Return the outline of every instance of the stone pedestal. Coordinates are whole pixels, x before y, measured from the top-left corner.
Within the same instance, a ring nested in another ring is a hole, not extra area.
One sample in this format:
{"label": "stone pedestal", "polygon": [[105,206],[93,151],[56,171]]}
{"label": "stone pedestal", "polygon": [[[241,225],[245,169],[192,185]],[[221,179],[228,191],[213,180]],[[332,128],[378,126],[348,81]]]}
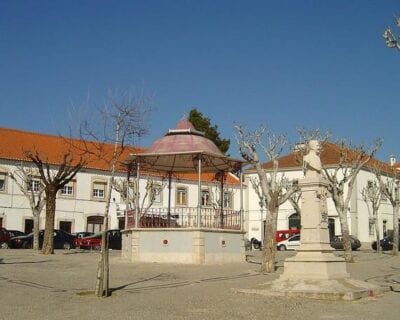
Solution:
{"label": "stone pedestal", "polygon": [[334,255],[332,247],[330,246],[326,198],[327,198],[327,182],[318,176],[317,178],[306,178],[300,181],[299,184],[302,191],[302,213],[301,220],[302,224],[301,233],[301,244],[295,256],[291,258],[286,259],[284,263],[284,272],[281,276],[281,279],[319,279],[323,280],[330,279],[339,279],[350,278],[346,270],[346,265],[344,259]]}
{"label": "stone pedestal", "polygon": [[298,181],[302,191],[301,238],[301,244],[295,256],[285,260],[283,273],[277,280],[263,284],[251,289],[239,290],[243,292],[260,294],[270,296],[280,296],[335,300],[353,300],[365,297],[378,295],[387,290],[362,281],[351,279],[346,269],[345,259],[334,255],[329,240],[327,209],[327,182],[318,175],[313,175]]}

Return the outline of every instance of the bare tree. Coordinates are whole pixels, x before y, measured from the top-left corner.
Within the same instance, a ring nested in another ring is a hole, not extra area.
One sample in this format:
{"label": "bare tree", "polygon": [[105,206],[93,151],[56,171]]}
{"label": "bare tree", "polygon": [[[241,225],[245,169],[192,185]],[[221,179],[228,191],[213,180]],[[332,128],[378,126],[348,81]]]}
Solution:
{"label": "bare tree", "polygon": [[35,175],[34,169],[33,171],[31,167],[24,166],[22,162],[16,170],[9,173],[9,177],[13,180],[29,202],[30,207],[32,211],[33,219],[33,250],[39,250],[39,221],[40,215],[44,206],[46,202],[44,195],[44,185],[40,183],[36,186],[33,185],[33,181],[32,179]]}
{"label": "bare tree", "polygon": [[382,177],[380,170],[376,170],[375,173],[382,192],[384,195],[390,202],[393,208],[393,249],[392,254],[395,256],[399,255],[399,213],[400,201],[399,196],[400,188],[399,190],[400,185],[397,174],[396,169],[392,168],[391,167],[391,171],[388,176]]}
{"label": "bare tree", "polygon": [[[265,199],[262,190],[261,191],[260,181],[258,178],[254,177],[250,177],[249,180],[251,184],[253,189],[255,192],[257,196],[259,201],[258,203],[260,207],[260,225],[262,231],[262,227],[261,227],[263,224],[264,215]],[[264,242],[264,235],[261,230],[261,237],[260,241],[263,242]]]}
{"label": "bare tree", "polygon": [[128,180],[125,178],[114,178],[112,186],[112,189],[116,191],[120,196],[123,203],[127,204],[129,208],[127,208],[127,209],[135,207],[136,193],[136,183],[133,181],[129,181],[129,188],[128,185]]}
{"label": "bare tree", "polygon": [[[142,202],[139,206],[140,211],[139,215],[139,219],[147,213],[149,209],[154,203],[158,195],[162,192],[166,185],[166,183],[163,178],[160,182],[149,175],[146,180],[145,193],[142,198]],[[130,181],[128,189],[128,183],[127,179],[123,179],[114,179],[112,188],[119,193],[125,204],[128,200],[130,208],[136,208],[136,196],[138,188],[137,189],[136,181]]]}
{"label": "bare tree", "polygon": [[325,166],[323,168],[323,174],[328,182],[328,190],[331,196],[339,216],[343,240],[345,262],[352,262],[354,261],[351,248],[350,235],[347,218],[347,214],[355,182],[358,174],[363,166],[367,164],[374,156],[382,143],[382,140],[378,139],[372,143],[371,147],[367,148],[363,145],[356,147],[351,146],[351,144],[343,141],[336,144],[337,152],[339,152],[339,163],[332,168]]}
{"label": "bare tree", "polygon": [[58,165],[51,164],[48,159],[43,157],[38,151],[32,152],[26,152],[26,157],[34,163],[38,171],[40,180],[44,187],[46,211],[46,217],[44,238],[42,248],[42,254],[54,254],[54,226],[56,206],[56,200],[57,192],[73,179],[80,169],[84,166],[85,162],[82,157],[75,160],[70,150],[65,150],[65,151],[60,160]]}
{"label": "bare tree", "polygon": [[374,224],[375,228],[375,234],[377,246],[377,252],[381,254],[381,249],[379,243],[380,243],[379,220],[379,208],[381,203],[382,197],[382,190],[380,186],[375,182],[369,182],[366,187],[361,190],[361,195],[367,206],[370,217]]}
{"label": "bare tree", "polygon": [[288,200],[292,206],[295,211],[295,213],[299,215],[301,218],[301,206],[300,208],[301,194],[302,194],[300,189],[299,189],[291,195]]}
{"label": "bare tree", "polygon": [[[287,141],[286,137],[280,135],[276,135],[262,127],[254,132],[247,132],[240,126],[235,126],[237,133],[236,139],[242,156],[245,160],[254,165],[258,176],[260,188],[262,192],[262,198],[265,203],[266,213],[266,225],[264,239],[264,245],[261,272],[275,272],[276,241],[275,237],[277,225],[277,221],[279,206],[285,202],[297,189],[297,185],[291,183],[282,175],[278,173],[279,167],[279,158]],[[258,154],[258,150],[261,150],[272,164],[272,168],[268,171],[263,169]]]}
{"label": "bare tree", "polygon": [[[387,27],[382,35],[385,40],[386,44],[388,48],[395,48],[400,50],[400,39],[395,35],[390,27]],[[397,28],[398,27],[400,27],[400,18],[399,18],[395,16],[395,20]]]}
{"label": "bare tree", "polygon": [[[110,94],[109,99],[104,108],[99,112],[100,118],[100,126],[85,121],[81,124],[80,131],[80,136],[85,145],[84,152],[92,155],[102,160],[110,166],[110,175],[107,189],[104,213],[104,229],[102,233],[102,244],[100,257],[98,266],[95,293],[98,297],[105,296],[109,296],[109,257],[107,231],[109,228],[109,214],[111,199],[111,194],[114,183],[115,175],[116,171],[121,164],[121,158],[127,149],[127,143],[132,142],[135,137],[140,137],[146,134],[148,130],[145,120],[150,110],[149,104],[150,100],[148,96],[142,95],[134,95],[129,92],[115,95]],[[110,145],[114,146],[110,151]]]}

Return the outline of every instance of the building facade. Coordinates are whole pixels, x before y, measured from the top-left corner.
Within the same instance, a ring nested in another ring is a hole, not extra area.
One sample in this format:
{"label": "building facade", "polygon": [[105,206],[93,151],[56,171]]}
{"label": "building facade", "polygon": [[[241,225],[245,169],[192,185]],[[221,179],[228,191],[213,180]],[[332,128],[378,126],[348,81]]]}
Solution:
{"label": "building facade", "polygon": [[[31,169],[30,187],[34,192],[39,189],[40,183],[39,176],[32,162],[27,161],[26,152],[35,150],[42,153],[53,165],[52,169],[57,170],[57,162],[67,139],[59,137],[17,130],[0,128],[0,226],[5,228],[31,232],[33,225],[33,217],[29,202],[16,183],[8,174],[19,171],[22,167]],[[102,231],[105,204],[110,176],[109,164],[96,161],[91,161],[66,185],[58,193],[56,205],[55,228],[71,232],[89,231],[93,232]],[[150,174],[142,173],[139,183],[140,207],[148,208],[148,213],[166,214],[168,207],[174,208],[173,212],[181,212],[185,214],[195,211],[199,203],[197,174],[180,173],[172,177],[171,191],[168,187],[167,178],[159,174]],[[356,179],[349,207],[348,220],[351,234],[359,238],[361,242],[368,243],[375,239],[374,223],[370,210],[361,195],[361,190],[376,179],[370,167],[364,165]],[[222,197],[220,183],[214,174],[203,173],[201,179],[201,207],[210,209],[219,207],[222,199],[224,209],[237,211],[241,210],[240,197],[240,179],[231,173],[227,174]],[[262,240],[266,212],[249,180],[257,175],[254,170],[249,169],[244,173],[243,205],[245,238]],[[125,229],[125,212],[127,200],[113,187],[111,197],[109,224],[111,229]],[[301,227],[301,217],[288,201],[279,208],[277,231]],[[294,159],[292,154],[279,159],[280,173],[292,181],[303,178],[303,170]],[[391,204],[387,199],[383,199],[379,210],[378,221],[381,237],[393,228],[393,210]],[[339,218],[332,200],[328,198],[329,227],[331,235],[341,235]],[[322,163],[333,170],[338,159],[330,153],[334,152],[328,148],[321,156]],[[116,181],[125,181],[127,176],[122,166],[116,175]],[[157,192],[150,194],[147,186],[150,179],[157,187]],[[44,228],[45,222],[44,207],[40,219],[40,228]],[[123,157],[127,157],[129,153],[139,149],[130,149]],[[269,164],[264,164],[265,171],[270,169]],[[397,165],[392,158],[393,166]]]}
{"label": "building facade", "polygon": [[[371,210],[367,205],[362,196],[362,189],[377,181],[371,165],[365,165],[361,170],[357,176],[352,193],[347,216],[350,233],[358,238],[363,243],[368,244],[372,241],[376,240],[374,223]],[[264,225],[265,221],[265,209],[260,204],[260,200],[249,180],[258,176],[254,170],[248,170],[245,174],[246,183],[248,187],[246,195],[246,230],[248,230],[248,239],[255,238],[259,240],[263,238]],[[284,230],[301,227],[301,218],[289,201],[287,201],[279,208],[277,230]],[[290,180],[298,180],[303,178],[303,170],[293,153],[279,159],[279,174],[281,178],[283,175]],[[393,227],[393,208],[389,200],[383,197],[379,210],[377,223],[378,223],[381,238],[394,228]],[[331,236],[337,235],[341,235],[341,230],[339,217],[331,197],[327,198],[329,230]],[[328,144],[321,155],[322,164],[330,170],[334,170],[338,163],[338,158],[335,154],[336,150],[333,146]],[[271,169],[271,164],[267,163],[262,166],[267,171]],[[388,165],[376,160],[373,160],[383,167],[387,167]],[[301,198],[298,202],[301,208]],[[347,189],[345,185],[345,194],[347,194]],[[383,172],[383,176],[385,179],[385,173]]]}
{"label": "building facade", "polygon": [[[30,182],[28,188],[37,194],[41,184],[38,172],[33,163],[26,158],[26,151],[37,151],[52,164],[51,168],[56,172],[59,159],[66,142],[68,146],[73,145],[65,138],[17,130],[0,128],[0,226],[9,229],[21,230],[27,233],[31,232],[33,228],[33,217],[29,202],[14,180],[9,177],[10,173],[16,173],[23,168],[31,172]],[[77,232],[84,231],[97,232],[102,230],[105,207],[110,176],[109,163],[96,161],[91,161],[66,185],[58,192],[56,204],[55,228],[64,230],[68,232]],[[166,178],[159,174],[149,174],[143,173],[139,182],[140,206],[148,209],[149,213],[165,214],[168,209],[168,205],[173,208],[177,208],[184,213],[195,209],[198,205],[198,183],[195,175],[182,173],[172,176],[171,190],[167,187]],[[214,208],[219,206],[221,195],[221,186],[215,175],[204,173],[201,179],[201,204],[203,208]],[[109,218],[109,225],[111,229],[125,229],[125,210],[127,202],[121,193],[112,188]],[[240,210],[240,180],[232,174],[228,173],[225,178],[225,184],[223,188],[223,205],[226,210]],[[116,182],[122,182],[127,180],[127,173],[121,165],[116,175]],[[45,218],[44,207],[39,220],[40,228],[44,228]],[[153,191],[149,191],[148,184],[150,180],[153,185]],[[122,160],[130,153],[139,149],[129,149]],[[130,206],[134,207],[132,202],[136,196],[131,196]],[[113,150],[110,144],[109,150]]]}

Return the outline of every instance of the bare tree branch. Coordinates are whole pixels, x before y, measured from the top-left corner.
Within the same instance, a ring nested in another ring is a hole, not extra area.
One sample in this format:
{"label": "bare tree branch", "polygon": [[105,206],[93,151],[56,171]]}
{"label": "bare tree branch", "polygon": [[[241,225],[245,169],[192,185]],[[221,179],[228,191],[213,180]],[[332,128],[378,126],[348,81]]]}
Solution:
{"label": "bare tree branch", "polygon": [[[279,164],[279,159],[287,142],[287,138],[283,135],[276,135],[262,126],[254,132],[249,132],[239,125],[234,126],[237,134],[235,137],[239,147],[242,157],[247,161],[253,164],[258,176],[258,181],[254,180],[250,180],[261,202],[263,202],[266,209],[266,224],[264,240],[264,247],[262,265],[262,271],[267,272],[275,272],[275,267],[276,240],[275,237],[279,207],[284,202],[297,190],[296,184],[289,184],[284,175],[278,176]],[[262,151],[268,161],[272,164],[272,168],[267,170],[263,169],[258,154],[258,150]]]}

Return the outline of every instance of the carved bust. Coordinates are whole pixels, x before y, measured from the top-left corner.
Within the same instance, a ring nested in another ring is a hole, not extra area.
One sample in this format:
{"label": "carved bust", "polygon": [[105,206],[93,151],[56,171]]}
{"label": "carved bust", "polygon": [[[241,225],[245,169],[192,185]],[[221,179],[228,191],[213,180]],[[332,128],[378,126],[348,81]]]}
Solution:
{"label": "carved bust", "polygon": [[305,178],[316,178],[320,177],[322,167],[320,157],[321,146],[318,140],[310,140],[308,144],[308,152],[303,158],[303,171],[305,175]]}

